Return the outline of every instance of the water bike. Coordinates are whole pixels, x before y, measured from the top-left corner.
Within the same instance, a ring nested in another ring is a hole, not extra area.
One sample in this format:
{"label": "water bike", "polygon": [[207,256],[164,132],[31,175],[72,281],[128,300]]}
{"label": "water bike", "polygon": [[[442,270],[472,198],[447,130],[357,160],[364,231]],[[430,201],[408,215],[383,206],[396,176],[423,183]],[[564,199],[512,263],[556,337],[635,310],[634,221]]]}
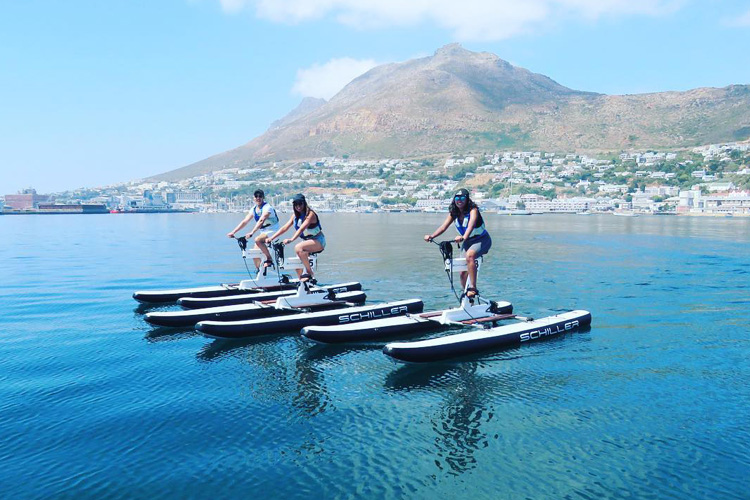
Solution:
{"label": "water bike", "polygon": [[[186,309],[199,309],[252,303],[258,301],[275,300],[280,297],[292,296],[298,293],[297,289],[289,289],[270,292],[250,293],[221,297],[209,297],[205,298],[195,297],[184,297],[177,300],[177,304]],[[316,285],[327,290],[331,290],[336,293],[362,290],[362,285],[358,282],[348,282],[339,284],[325,285]]]}
{"label": "water bike", "polygon": [[[279,259],[274,263],[273,270],[266,267],[257,270],[254,278],[247,264],[247,258],[265,260],[265,256],[259,249],[247,248],[248,243],[245,237],[236,238],[240,249],[242,258],[250,278],[237,283],[198,287],[167,290],[136,291],[133,295],[134,299],[142,303],[150,304],[169,303],[174,302],[183,297],[200,298],[221,297],[244,294],[258,293],[271,290],[295,290],[298,281],[279,271]],[[292,270],[294,264],[290,262],[285,270]]]}
{"label": "water bike", "polygon": [[422,312],[424,306],[422,301],[418,299],[407,300],[378,304],[368,305],[325,311],[307,312],[279,317],[262,318],[239,321],[201,321],[196,325],[196,329],[207,337],[218,338],[241,338],[261,335],[285,333],[295,331],[299,332],[301,328],[312,325],[332,325],[349,324],[378,319]]}
{"label": "water bike", "polygon": [[384,354],[397,361],[413,363],[438,361],[491,351],[506,347],[549,338],[589,326],[592,320],[591,312],[583,310],[576,310],[535,320],[530,319],[513,324],[486,329],[475,329],[469,332],[450,335],[421,341],[388,343],[383,349]]}
{"label": "water bike", "polygon": [[[287,284],[300,282],[290,278],[290,272],[295,271],[305,272],[306,268],[298,256],[285,256],[285,245],[281,242],[274,242],[271,246],[274,259],[268,262],[268,266],[264,265],[257,269],[255,278],[241,280],[239,287],[246,290],[265,289],[282,283]],[[244,237],[238,239],[242,252],[243,259],[249,274],[251,274],[247,264],[247,258],[256,258],[264,260],[266,256],[258,249],[246,249],[247,242]],[[317,272],[317,262],[318,252],[308,254],[308,262],[312,270]],[[308,283],[316,285],[316,280],[312,279]]]}
{"label": "water bike", "polygon": [[[499,321],[515,317],[512,313],[513,307],[510,302],[502,301],[497,302],[485,299],[479,295],[470,298],[465,292],[475,286],[468,278],[460,296],[456,292],[454,284],[454,274],[468,271],[468,265],[465,258],[453,258],[452,241],[437,243],[441,253],[444,270],[448,276],[451,288],[458,300],[460,307],[380,319],[362,323],[327,326],[315,325],[303,328],[301,332],[304,337],[319,343],[367,342],[397,336],[407,335],[454,326],[460,326],[482,324],[494,324]],[[482,264],[482,256],[476,258],[477,274]]]}
{"label": "water bike", "polygon": [[[476,318],[475,320],[441,321],[442,325],[473,326],[471,331],[418,341],[389,343],[383,349],[384,354],[398,361],[414,363],[445,360],[494,350],[505,347],[548,338],[589,326],[592,320],[591,312],[583,310],[576,310],[538,319],[508,314],[503,317]],[[430,318],[423,318],[419,316],[409,316],[414,325],[401,325],[401,332],[423,327]],[[501,319],[505,320],[516,319],[516,323],[500,326],[491,326],[495,321]]]}
{"label": "water bike", "polygon": [[[242,303],[177,311],[157,312],[146,313],[145,320],[149,323],[156,326],[179,327],[193,326],[199,322],[207,320],[222,321],[233,321],[303,313],[313,311],[350,307],[363,304],[367,296],[361,289],[361,284],[356,282],[319,287],[304,282],[299,284],[296,291],[288,292],[261,293],[248,296],[237,296],[246,299]],[[251,297],[255,300],[247,301]]]}

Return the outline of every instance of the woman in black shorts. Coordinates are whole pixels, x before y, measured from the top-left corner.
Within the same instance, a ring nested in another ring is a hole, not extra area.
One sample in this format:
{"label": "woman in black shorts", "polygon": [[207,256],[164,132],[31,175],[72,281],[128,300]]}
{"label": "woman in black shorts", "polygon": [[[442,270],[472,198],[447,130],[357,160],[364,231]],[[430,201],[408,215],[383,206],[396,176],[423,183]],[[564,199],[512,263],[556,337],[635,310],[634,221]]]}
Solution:
{"label": "woman in black shorts", "polygon": [[476,204],[470,199],[468,190],[463,188],[458,190],[454,196],[449,209],[449,214],[441,226],[432,234],[424,235],[425,241],[429,242],[443,233],[453,222],[459,234],[454,240],[460,244],[466,260],[468,272],[461,272],[462,287],[466,285],[467,274],[472,285],[466,291],[466,297],[472,298],[479,294],[477,287],[477,272],[476,259],[488,252],[492,244],[491,238],[485,227],[483,218]]}

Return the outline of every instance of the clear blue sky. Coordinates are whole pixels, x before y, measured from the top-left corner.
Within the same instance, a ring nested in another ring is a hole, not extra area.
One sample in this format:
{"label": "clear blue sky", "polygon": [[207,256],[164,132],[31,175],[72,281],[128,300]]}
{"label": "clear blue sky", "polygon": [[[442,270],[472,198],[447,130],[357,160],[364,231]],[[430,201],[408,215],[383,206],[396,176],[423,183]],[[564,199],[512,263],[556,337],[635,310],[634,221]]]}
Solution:
{"label": "clear blue sky", "polygon": [[305,94],[329,97],[353,76],[376,63],[393,62],[428,55],[446,43],[459,42],[468,50],[492,52],[516,65],[547,75],[567,87],[610,94],[642,93],[750,83],[750,2],[735,0],[435,0],[429,2],[337,0],[167,0],[152,1],[98,0],[28,0],[3,2],[0,11],[0,195],[31,186],[43,193],[122,182],[165,172],[243,144],[264,131],[270,123],[293,109]]}

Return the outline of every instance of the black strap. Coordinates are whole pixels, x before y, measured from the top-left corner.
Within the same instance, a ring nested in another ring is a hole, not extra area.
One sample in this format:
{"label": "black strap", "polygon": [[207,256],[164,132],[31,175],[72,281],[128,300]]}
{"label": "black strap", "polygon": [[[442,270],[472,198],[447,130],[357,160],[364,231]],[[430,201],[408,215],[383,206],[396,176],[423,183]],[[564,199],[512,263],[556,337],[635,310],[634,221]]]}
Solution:
{"label": "black strap", "polygon": [[283,243],[279,242],[272,244],[277,260],[280,261],[284,259],[284,247]]}
{"label": "black strap", "polygon": [[444,260],[452,259],[453,253],[452,241],[443,241],[438,243],[440,250]]}

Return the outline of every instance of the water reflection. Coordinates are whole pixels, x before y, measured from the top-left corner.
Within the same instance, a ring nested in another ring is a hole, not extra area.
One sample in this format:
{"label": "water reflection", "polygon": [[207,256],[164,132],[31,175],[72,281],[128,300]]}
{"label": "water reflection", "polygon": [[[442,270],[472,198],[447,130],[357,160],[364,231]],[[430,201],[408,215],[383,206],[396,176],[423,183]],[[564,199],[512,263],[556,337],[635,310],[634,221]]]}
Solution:
{"label": "water reflection", "polygon": [[207,344],[196,354],[196,358],[201,361],[208,362],[217,361],[232,355],[236,351],[250,347],[254,345],[273,342],[277,341],[278,339],[267,336],[261,337],[249,337],[245,339],[214,339]]}
{"label": "water reflection", "polygon": [[319,359],[315,356],[310,356],[308,350],[310,346],[302,340],[292,337],[264,336],[240,340],[214,340],[202,348],[196,356],[202,361],[209,362],[219,361],[231,357],[239,360],[249,368],[246,394],[254,400],[276,401],[295,409],[297,416],[309,418],[324,412],[331,406],[331,401],[322,371],[318,364]]}
{"label": "water reflection", "polygon": [[140,317],[145,314],[149,312],[159,311],[162,310],[166,311],[174,309],[174,304],[170,303],[155,303],[151,304],[147,303],[138,303],[134,309],[133,308],[134,315]]}
{"label": "water reflection", "polygon": [[[502,430],[489,435],[483,428],[508,429],[509,433],[515,432],[513,423],[492,422],[499,412],[495,408],[509,401],[526,401],[547,400],[550,391],[555,392],[569,383],[568,377],[539,373],[530,373],[522,369],[512,372],[498,371],[501,362],[517,361],[529,355],[533,357],[542,349],[548,354],[550,349],[557,350],[571,337],[592,331],[589,326],[581,330],[526,346],[516,346],[448,362],[402,365],[388,374],[385,380],[385,390],[407,394],[413,398],[418,391],[438,396],[441,402],[430,418],[430,423],[434,434],[435,464],[440,471],[457,476],[472,470],[477,466],[476,452],[489,446],[492,440],[504,438]],[[587,341],[589,337],[579,337]]]}
{"label": "water reflection", "polygon": [[370,351],[374,349],[378,350],[382,348],[382,344],[342,344],[338,345],[332,344],[318,344],[303,340],[306,348],[302,351],[301,356],[311,362],[326,363],[340,359],[342,356],[358,352]]}
{"label": "water reflection", "polygon": [[294,391],[292,399],[292,405],[304,415],[308,417],[313,417],[324,412],[332,405],[332,401],[327,389],[325,382],[325,376],[315,360],[307,359],[306,356],[297,356],[294,365],[292,376],[294,380]]}
{"label": "water reflection", "polygon": [[487,395],[493,392],[488,385],[497,382],[478,374],[479,363],[442,364],[416,367],[408,365],[391,372],[386,379],[386,388],[398,392],[409,392],[422,389],[433,391],[439,391],[444,401],[429,419],[434,433],[435,464],[440,470],[452,475],[460,475],[475,468],[477,464],[476,451],[488,447],[489,439],[481,427],[492,420],[495,415],[494,406],[487,404]]}
{"label": "water reflection", "polygon": [[143,336],[147,341],[151,343],[170,341],[196,337],[201,335],[191,326],[189,327],[181,327],[177,328],[173,327],[153,327]]}

